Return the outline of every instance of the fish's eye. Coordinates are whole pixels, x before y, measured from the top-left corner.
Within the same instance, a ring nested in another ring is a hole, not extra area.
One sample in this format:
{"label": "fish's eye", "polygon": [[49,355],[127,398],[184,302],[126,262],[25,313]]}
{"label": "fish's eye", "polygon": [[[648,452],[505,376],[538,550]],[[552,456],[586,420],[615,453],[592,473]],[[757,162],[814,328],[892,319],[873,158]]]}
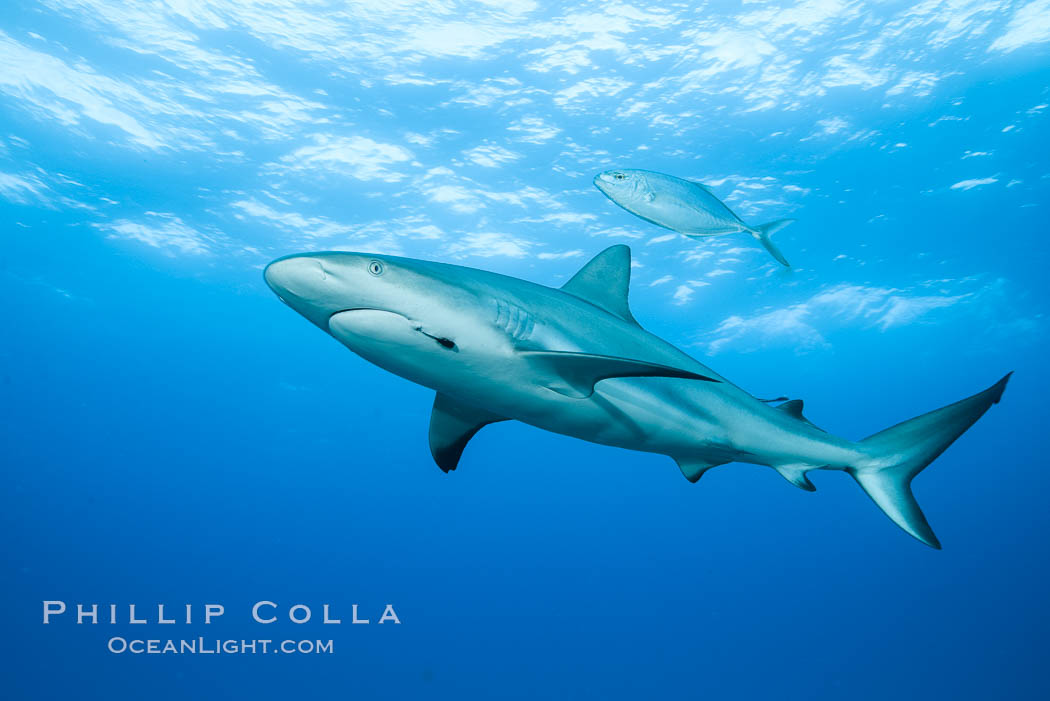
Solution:
{"label": "fish's eye", "polygon": [[377,276],[382,275],[384,268],[381,262],[374,260],[369,263],[368,270],[372,275]]}
{"label": "fish's eye", "polygon": [[624,180],[626,176],[622,173],[614,173],[614,178],[618,180]]}

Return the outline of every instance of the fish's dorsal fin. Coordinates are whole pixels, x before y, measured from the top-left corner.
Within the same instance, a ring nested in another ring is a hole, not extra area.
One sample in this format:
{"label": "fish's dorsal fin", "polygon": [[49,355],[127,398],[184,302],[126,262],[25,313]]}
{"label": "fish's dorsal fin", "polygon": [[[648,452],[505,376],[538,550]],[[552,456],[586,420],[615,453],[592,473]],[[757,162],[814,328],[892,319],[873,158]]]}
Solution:
{"label": "fish's dorsal fin", "polygon": [[465,447],[471,438],[482,428],[488,424],[508,420],[496,414],[464,404],[441,393],[437,393],[433,406],[429,430],[429,443],[432,455],[438,466],[446,473],[455,469]]}
{"label": "fish's dorsal fin", "polygon": [[819,430],[824,431],[808,420],[802,413],[804,404],[802,399],[794,399],[785,402],[776,407],[776,408],[813,427]]}
{"label": "fish's dorsal fin", "polygon": [[630,248],[622,243],[608,248],[599,253],[579,270],[561,289],[602,309],[624,320],[637,325],[628,305],[631,259]]}

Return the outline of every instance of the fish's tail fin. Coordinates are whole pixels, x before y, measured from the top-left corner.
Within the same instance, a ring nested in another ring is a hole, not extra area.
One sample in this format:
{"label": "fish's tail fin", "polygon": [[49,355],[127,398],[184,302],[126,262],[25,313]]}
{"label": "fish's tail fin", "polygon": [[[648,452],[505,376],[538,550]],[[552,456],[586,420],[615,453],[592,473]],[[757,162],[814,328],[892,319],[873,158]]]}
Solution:
{"label": "fish's tail fin", "polygon": [[913,478],[935,459],[984,414],[992,404],[998,403],[1012,373],[1008,373],[992,387],[965,399],[901,423],[864,439],[858,445],[870,454],[870,458],[861,464],[847,469],[873,501],[893,522],[918,540],[936,549],[942,548],[912,493],[910,485]]}
{"label": "fish's tail fin", "polygon": [[752,234],[778,262],[787,267],[791,267],[789,263],[780,251],[773,243],[770,237],[772,234],[784,228],[797,220],[788,218],[773,221],[756,227],[750,231]]}

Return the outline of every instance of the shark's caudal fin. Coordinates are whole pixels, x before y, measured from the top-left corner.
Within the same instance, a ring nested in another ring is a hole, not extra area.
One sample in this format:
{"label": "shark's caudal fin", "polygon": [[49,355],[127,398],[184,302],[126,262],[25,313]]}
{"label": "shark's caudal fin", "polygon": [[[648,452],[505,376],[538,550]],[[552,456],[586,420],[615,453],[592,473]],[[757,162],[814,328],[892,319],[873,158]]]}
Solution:
{"label": "shark's caudal fin", "polygon": [[926,544],[937,549],[941,547],[912,493],[910,485],[913,478],[936,458],[986,412],[991,405],[998,403],[1011,375],[1007,374],[997,383],[984,391],[955,403],[904,422],[864,439],[859,445],[870,452],[871,458],[864,464],[852,467],[847,470],[885,514],[906,532]]}
{"label": "shark's caudal fin", "polygon": [[787,267],[791,267],[789,263],[780,251],[773,243],[770,237],[772,234],[784,228],[796,220],[788,218],[774,221],[756,227],[752,230],[752,234],[778,262]]}

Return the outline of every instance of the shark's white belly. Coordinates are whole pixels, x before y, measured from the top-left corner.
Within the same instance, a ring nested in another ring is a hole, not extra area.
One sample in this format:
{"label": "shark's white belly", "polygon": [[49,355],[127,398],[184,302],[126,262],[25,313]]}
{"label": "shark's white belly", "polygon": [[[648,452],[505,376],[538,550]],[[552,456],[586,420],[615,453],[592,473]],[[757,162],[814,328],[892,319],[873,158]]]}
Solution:
{"label": "shark's white belly", "polygon": [[[659,345],[642,329],[608,321],[588,326],[576,322],[557,326],[544,322],[543,315],[525,312],[521,305],[495,297],[492,321],[475,325],[472,333],[454,335],[458,342],[442,337],[449,324],[440,318],[426,323],[399,314],[377,310],[351,310],[331,316],[329,331],[368,360],[403,377],[484,412],[595,443],[713,463],[735,461],[772,465],[802,463],[843,464],[846,443],[769,407],[723,379],[708,377],[711,371],[669,347]],[[554,369],[529,354],[537,349],[553,353],[592,354],[596,357],[651,358],[650,362],[697,372],[702,379],[667,377],[617,377],[586,383],[586,393],[568,391]]]}
{"label": "shark's white belly", "polygon": [[463,392],[464,386],[454,381],[437,390],[496,414],[546,430],[592,442],[634,450],[719,462],[739,461],[763,464],[785,464],[802,460],[825,459],[831,464],[847,453],[845,442],[817,431],[802,430],[790,420],[783,419],[753,400],[740,402],[741,391],[734,387],[692,380],[660,378],[625,378],[600,381],[589,398],[572,398],[505,374],[501,381],[479,383],[476,375],[468,393]]}

